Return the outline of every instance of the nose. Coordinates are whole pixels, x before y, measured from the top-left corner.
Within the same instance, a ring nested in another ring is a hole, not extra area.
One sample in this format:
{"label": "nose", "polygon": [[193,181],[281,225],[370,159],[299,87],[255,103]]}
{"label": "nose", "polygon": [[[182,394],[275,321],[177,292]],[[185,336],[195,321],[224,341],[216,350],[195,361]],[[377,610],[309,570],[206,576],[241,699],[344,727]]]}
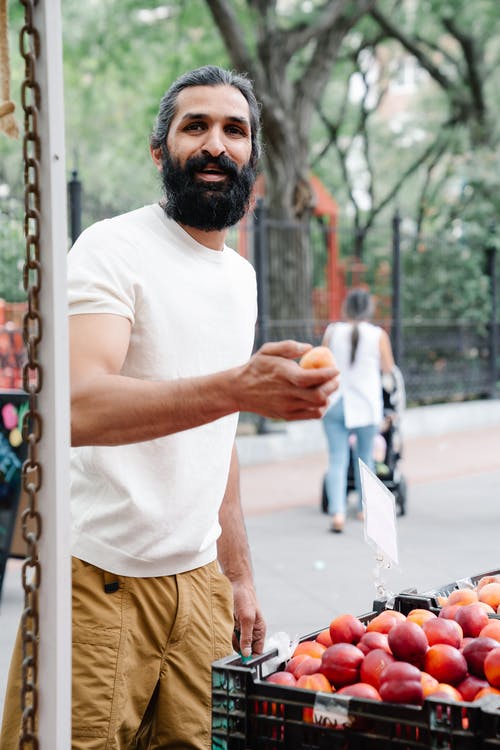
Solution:
{"label": "nose", "polygon": [[208,130],[202,148],[204,153],[213,157],[218,157],[227,151],[222,131],[218,128],[214,127]]}

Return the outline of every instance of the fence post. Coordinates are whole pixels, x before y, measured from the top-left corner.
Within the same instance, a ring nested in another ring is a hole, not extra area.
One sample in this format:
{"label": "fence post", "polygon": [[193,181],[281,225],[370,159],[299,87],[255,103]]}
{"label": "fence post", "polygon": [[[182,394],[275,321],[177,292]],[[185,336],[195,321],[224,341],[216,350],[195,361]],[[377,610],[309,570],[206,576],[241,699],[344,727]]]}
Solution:
{"label": "fence post", "polygon": [[268,340],[269,330],[269,288],[267,246],[266,223],[267,211],[262,198],[257,199],[254,211],[254,260],[256,275],[258,304],[257,327],[257,342],[258,348]]}
{"label": "fence post", "polygon": [[81,202],[82,186],[81,182],[78,178],[78,172],[76,169],[72,171],[72,179],[68,182],[70,212],[70,220],[71,240],[73,245],[81,232],[81,223],[82,206]]}
{"label": "fence post", "polygon": [[396,208],[392,221],[392,324],[391,333],[392,345],[395,363],[401,367],[402,349],[402,332],[401,309],[401,257],[400,230],[401,218],[398,210]]}
{"label": "fence post", "polygon": [[498,346],[497,298],[496,279],[496,247],[493,244],[486,249],[486,272],[489,279],[490,287],[491,312],[489,330],[489,350],[490,372],[490,396],[495,399],[497,391],[497,368]]}
{"label": "fence post", "polygon": [[[269,290],[267,241],[266,224],[267,211],[263,198],[258,198],[254,210],[254,263],[256,274],[258,308],[257,319],[257,329],[256,344],[258,349],[268,340],[269,332]],[[257,434],[264,434],[269,432],[268,423],[265,417],[259,415],[257,426]]]}

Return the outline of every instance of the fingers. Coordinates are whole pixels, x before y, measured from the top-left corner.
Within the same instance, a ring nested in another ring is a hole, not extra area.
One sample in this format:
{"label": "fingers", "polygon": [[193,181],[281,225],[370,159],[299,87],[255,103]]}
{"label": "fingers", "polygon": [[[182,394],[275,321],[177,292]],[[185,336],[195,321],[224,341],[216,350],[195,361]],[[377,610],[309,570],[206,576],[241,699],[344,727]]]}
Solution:
{"label": "fingers", "polygon": [[259,350],[261,353],[273,356],[278,356],[290,359],[295,359],[301,357],[304,353],[312,348],[311,344],[300,342],[293,340],[284,340],[282,341],[265,343]]}
{"label": "fingers", "polygon": [[247,659],[253,654],[259,654],[263,652],[265,640],[266,630],[265,622],[260,612],[256,612],[255,619],[244,620],[239,624],[240,630],[235,629],[235,635],[237,647],[243,659]]}

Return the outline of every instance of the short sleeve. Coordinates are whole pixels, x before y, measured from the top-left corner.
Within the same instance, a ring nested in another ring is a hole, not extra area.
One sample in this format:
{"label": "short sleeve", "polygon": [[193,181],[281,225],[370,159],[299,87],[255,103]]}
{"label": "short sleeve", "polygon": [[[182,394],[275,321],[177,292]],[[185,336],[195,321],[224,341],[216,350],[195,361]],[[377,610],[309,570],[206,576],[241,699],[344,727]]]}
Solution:
{"label": "short sleeve", "polygon": [[68,254],[68,292],[69,314],[115,314],[127,318],[133,325],[135,314],[137,269],[134,262],[137,252],[127,239],[111,228],[108,221],[102,221],[90,227],[82,233]]}

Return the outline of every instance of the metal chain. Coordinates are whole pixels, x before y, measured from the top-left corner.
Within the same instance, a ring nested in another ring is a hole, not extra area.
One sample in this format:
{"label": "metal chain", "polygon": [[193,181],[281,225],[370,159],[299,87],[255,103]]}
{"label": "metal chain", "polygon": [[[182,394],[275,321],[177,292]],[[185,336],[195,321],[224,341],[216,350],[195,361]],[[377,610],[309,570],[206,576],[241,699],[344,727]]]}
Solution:
{"label": "metal chain", "polygon": [[20,0],[25,9],[23,26],[19,36],[20,51],[25,63],[25,73],[21,88],[21,100],[24,113],[23,159],[24,163],[24,191],[25,209],[24,230],[26,245],[26,253],[23,271],[23,281],[27,296],[28,307],[23,319],[23,333],[27,354],[27,361],[23,368],[23,388],[29,395],[29,407],[23,420],[23,437],[27,445],[27,457],[22,466],[22,485],[28,499],[26,508],[22,515],[22,534],[26,544],[26,556],[22,568],[22,583],[24,591],[24,608],[21,621],[22,643],[22,680],[21,693],[22,727],[19,742],[19,750],[38,750],[39,745],[37,733],[38,715],[38,682],[37,677],[39,626],[38,595],[41,579],[41,569],[38,557],[38,543],[42,529],[41,515],[38,510],[38,495],[42,482],[42,467],[38,459],[38,444],[42,436],[42,420],[38,407],[38,396],[42,387],[42,368],[38,359],[38,348],[42,335],[42,322],[39,307],[39,296],[41,284],[40,239],[40,164],[41,150],[37,119],[40,108],[40,88],[36,80],[36,62],[40,49],[40,36],[33,23],[34,8],[39,0]]}

